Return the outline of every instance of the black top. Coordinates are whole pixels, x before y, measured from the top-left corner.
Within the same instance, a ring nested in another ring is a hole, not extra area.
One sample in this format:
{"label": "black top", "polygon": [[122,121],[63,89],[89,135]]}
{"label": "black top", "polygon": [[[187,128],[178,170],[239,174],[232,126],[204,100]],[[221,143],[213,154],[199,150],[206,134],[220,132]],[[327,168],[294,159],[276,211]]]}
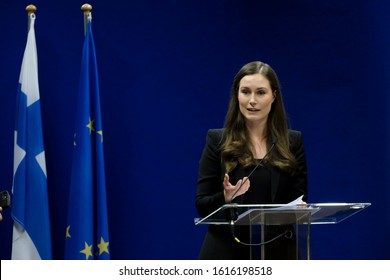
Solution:
{"label": "black top", "polygon": [[248,176],[254,169],[256,170],[251,174],[250,179],[250,187],[248,191],[243,195],[233,200],[233,202],[244,204],[268,204],[271,200],[271,171],[265,163],[261,163],[258,167],[255,165],[244,168],[239,166],[232,171],[229,175],[230,182],[235,185],[238,180]]}
{"label": "black top", "polygon": [[[306,201],[307,197],[307,173],[306,160],[301,132],[289,130],[290,149],[298,163],[298,168],[293,175],[283,171],[276,167],[265,164],[256,169],[250,178],[251,185],[247,193],[234,199],[234,202],[249,204],[281,204],[291,202],[303,194]],[[206,143],[199,164],[199,169],[196,199],[196,207],[200,216],[204,217],[225,204],[223,192],[223,180],[225,172],[224,164],[221,161],[221,146],[224,135],[224,129],[210,129],[207,134]],[[232,236],[229,226],[219,225],[210,225],[203,244],[200,255],[200,259],[249,259],[249,247],[236,242]],[[285,259],[294,258],[291,254],[295,254],[295,243],[293,239],[284,240],[279,239],[267,246],[269,252],[268,257],[274,259]],[[253,167],[244,168],[238,165],[229,175],[232,184],[250,173]],[[273,235],[277,234],[285,229],[273,229]],[[242,233],[246,230],[237,230]],[[242,235],[241,238],[246,239]]]}

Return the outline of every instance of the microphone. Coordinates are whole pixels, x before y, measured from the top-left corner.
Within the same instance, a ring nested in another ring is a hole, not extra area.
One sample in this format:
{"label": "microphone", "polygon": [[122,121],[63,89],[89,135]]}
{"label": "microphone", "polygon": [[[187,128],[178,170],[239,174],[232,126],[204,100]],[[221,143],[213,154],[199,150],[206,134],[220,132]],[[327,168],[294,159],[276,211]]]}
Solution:
{"label": "microphone", "polygon": [[11,207],[11,198],[9,193],[7,192],[9,191],[1,191],[0,194],[0,207],[2,207],[2,209],[8,208]]}
{"label": "microphone", "polygon": [[243,180],[239,186],[233,194],[230,200],[230,204],[232,202],[235,197],[235,196],[241,188],[254,172],[263,162],[269,155],[274,148],[278,140],[279,139],[275,138],[272,143],[271,147],[270,148],[265,155],[257,164],[249,174],[245,180]]}
{"label": "microphone", "polygon": [[226,215],[226,219],[231,222],[230,223],[231,230],[234,236],[234,222],[238,217],[237,208],[235,204],[232,204],[232,202],[238,192],[254,172],[263,162],[269,155],[274,148],[279,138],[275,138],[272,143],[271,147],[270,148],[265,155],[257,164],[249,174],[245,180],[243,180],[232,196],[229,203],[230,205],[231,203],[230,208],[226,209],[225,213]]}

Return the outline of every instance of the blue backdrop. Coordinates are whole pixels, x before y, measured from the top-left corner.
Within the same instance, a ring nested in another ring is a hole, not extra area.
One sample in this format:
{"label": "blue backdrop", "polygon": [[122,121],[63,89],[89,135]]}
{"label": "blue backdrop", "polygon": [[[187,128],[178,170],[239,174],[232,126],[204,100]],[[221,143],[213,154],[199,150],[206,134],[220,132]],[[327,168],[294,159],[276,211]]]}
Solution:
{"label": "blue backdrop", "polygon": [[[390,220],[389,153],[390,87],[389,24],[390,3],[385,0],[362,1],[358,0],[238,1],[230,0],[146,1],[101,0],[92,2],[93,29],[99,67],[104,136],[111,259],[196,259],[206,230],[205,226],[195,226],[192,219],[197,216],[194,204],[198,164],[208,129],[223,126],[233,76],[243,64],[253,60],[262,60],[273,66],[280,78],[291,127],[304,132],[309,173],[309,202],[371,202],[373,206],[337,225],[319,225],[312,228],[312,259],[390,259]],[[37,6],[35,30],[37,40],[41,102],[47,166],[54,259],[63,259],[76,95],[78,86],[83,38],[83,16],[80,8],[85,2],[77,0],[61,1],[37,1],[31,2]],[[1,56],[0,71],[0,189],[12,189],[13,137],[16,95],[20,68],[27,35],[27,15],[24,9],[31,1],[0,0],[0,52]],[[12,238],[12,221],[9,210],[3,210],[4,221],[0,223],[0,259],[10,259]]]}

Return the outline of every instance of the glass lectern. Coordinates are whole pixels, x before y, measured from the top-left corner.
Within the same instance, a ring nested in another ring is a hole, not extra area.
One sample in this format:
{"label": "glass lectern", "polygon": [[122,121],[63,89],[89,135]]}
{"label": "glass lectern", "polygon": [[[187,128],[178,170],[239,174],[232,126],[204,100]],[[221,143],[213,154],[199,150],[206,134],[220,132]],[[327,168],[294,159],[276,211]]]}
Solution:
{"label": "glass lectern", "polygon": [[[251,254],[250,258],[257,254],[262,260],[267,258],[263,245],[273,240],[266,240],[265,229],[269,226],[274,226],[289,225],[294,229],[296,237],[296,246],[298,249],[296,255],[296,259],[311,259],[310,236],[310,229],[311,225],[322,224],[336,224],[352,216],[371,205],[371,203],[312,203],[310,204],[299,204],[295,205],[285,204],[256,204],[252,205],[236,204],[226,204],[221,207],[204,218],[195,218],[195,225],[230,225],[231,227],[242,226],[249,226],[251,243],[260,246],[251,246]],[[252,236],[256,236],[255,232],[259,232],[260,240],[252,240]]]}

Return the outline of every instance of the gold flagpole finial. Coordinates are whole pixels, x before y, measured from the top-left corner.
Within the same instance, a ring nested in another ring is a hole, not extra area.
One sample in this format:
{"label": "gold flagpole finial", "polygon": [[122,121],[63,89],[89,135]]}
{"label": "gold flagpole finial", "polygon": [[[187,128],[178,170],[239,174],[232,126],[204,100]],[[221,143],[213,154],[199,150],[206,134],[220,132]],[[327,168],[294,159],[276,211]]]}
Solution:
{"label": "gold flagpole finial", "polygon": [[81,10],[83,11],[84,15],[84,34],[86,34],[88,23],[91,13],[92,7],[91,5],[86,3],[81,6]]}
{"label": "gold flagpole finial", "polygon": [[35,16],[35,12],[37,9],[35,5],[30,4],[30,6],[29,4],[26,8],[26,10],[28,14],[28,31],[30,30],[31,20],[31,15],[34,14]]}
{"label": "gold flagpole finial", "polygon": [[83,4],[81,8],[81,9],[84,13],[84,15],[88,15],[92,9],[92,6],[91,5],[86,3],[87,4]]}
{"label": "gold flagpole finial", "polygon": [[26,11],[28,12],[28,15],[31,15],[33,12],[34,14],[37,9],[35,5],[31,4],[26,7]]}

